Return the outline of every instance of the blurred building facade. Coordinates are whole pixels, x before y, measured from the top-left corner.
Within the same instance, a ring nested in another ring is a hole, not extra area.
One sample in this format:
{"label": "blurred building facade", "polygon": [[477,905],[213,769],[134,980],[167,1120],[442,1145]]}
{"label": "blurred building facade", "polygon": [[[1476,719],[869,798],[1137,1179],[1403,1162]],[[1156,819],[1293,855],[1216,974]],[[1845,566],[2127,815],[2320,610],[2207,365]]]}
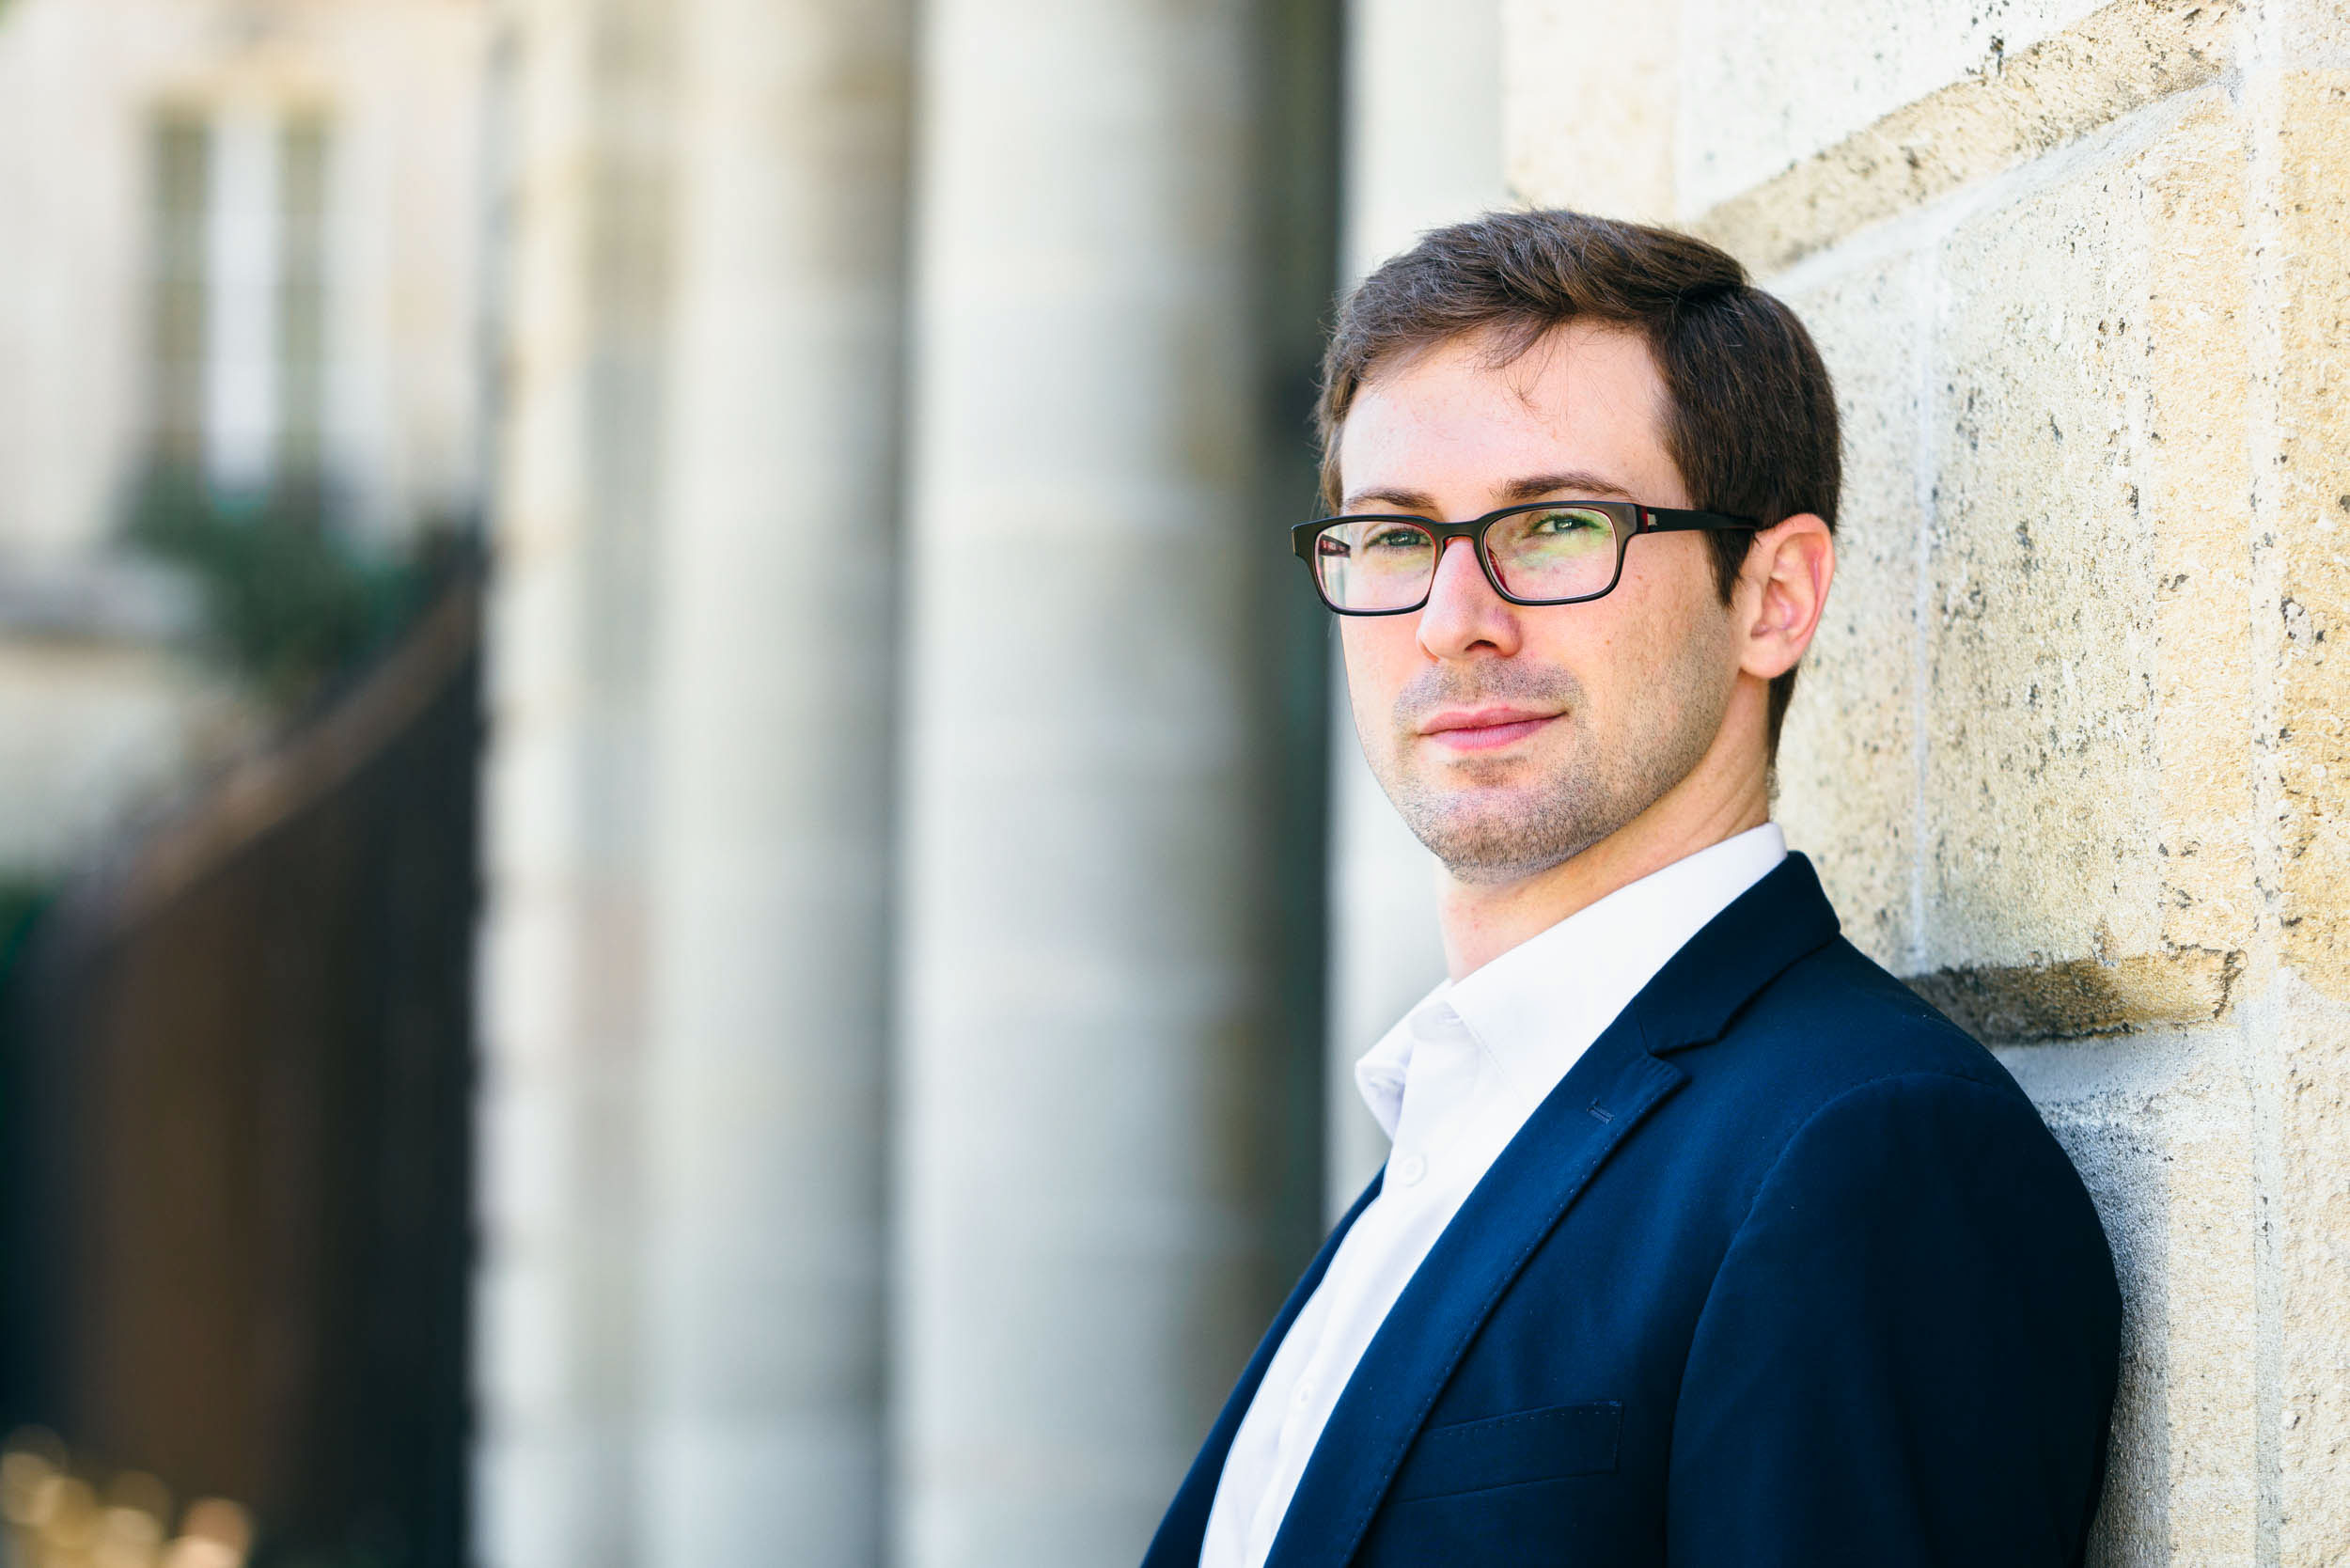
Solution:
{"label": "blurred building facade", "polygon": [[1281,533],[1313,498],[1304,416],[1329,293],[1429,225],[1513,200],[1675,222],[1731,248],[1805,315],[1840,382],[1850,449],[1840,583],[1787,728],[1778,809],[1863,947],[1998,1047],[2080,1163],[2116,1245],[2130,1316],[2101,1563],[2320,1564],[2349,1536],[2350,1227],[2342,1220],[2350,1041],[2341,675],[2350,375],[2350,17],[2328,0],[2048,0],[1970,8],[1609,0],[11,0],[0,33],[1,212],[51,243],[0,247],[0,676],[8,865],[57,867],[238,700],[154,652],[183,609],[114,546],[123,494],[160,451],[232,488],[306,463],[332,471],[378,525],[484,501],[497,565],[488,607],[470,1515],[475,1556],[492,1568],[791,1561],[955,1568],[1131,1560],[1321,1223],[1381,1157],[1344,1069],[1438,974],[1428,871],[1334,721],[1327,638]]}
{"label": "blurred building facade", "polygon": [[[430,573],[408,568],[481,510],[486,404],[489,8],[466,0],[9,0],[0,10],[0,1415],[57,1427],[93,1480],[120,1469],[167,1525],[172,1495],[225,1493],[262,1517],[264,1551],[330,1561],[452,1561],[467,1541],[472,932],[477,900],[478,602],[457,547]],[[11,1544],[74,1533],[65,1515],[34,1529],[11,1495]],[[433,577],[461,579],[417,620]]]}
{"label": "blurred building facade", "polygon": [[420,520],[477,512],[480,499],[484,7],[474,0],[11,0],[0,21],[0,201],[12,239],[0,249],[0,879],[44,882],[88,859],[129,817],[159,804],[250,737],[258,718],[238,682],[180,654],[204,618],[187,585],[126,546],[125,525],[152,477],[174,470],[253,503],[288,483],[332,490],[335,517],[361,547],[402,544]]}

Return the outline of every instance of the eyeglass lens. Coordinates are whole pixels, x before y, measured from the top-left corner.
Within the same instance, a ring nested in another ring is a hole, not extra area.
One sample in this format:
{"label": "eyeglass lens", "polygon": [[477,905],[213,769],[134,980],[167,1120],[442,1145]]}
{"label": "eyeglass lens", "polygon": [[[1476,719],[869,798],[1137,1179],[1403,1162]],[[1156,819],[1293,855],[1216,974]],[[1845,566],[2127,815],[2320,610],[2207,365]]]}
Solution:
{"label": "eyeglass lens", "polygon": [[[1567,600],[1596,594],[1607,588],[1619,560],[1615,521],[1607,512],[1578,507],[1557,507],[1510,514],[1495,520],[1484,535],[1484,548],[1495,575],[1509,594],[1526,600]],[[1434,534],[1405,519],[1340,519],[1316,536],[1312,563],[1324,599],[1340,610],[1403,610],[1418,604],[1430,590],[1439,556]]]}

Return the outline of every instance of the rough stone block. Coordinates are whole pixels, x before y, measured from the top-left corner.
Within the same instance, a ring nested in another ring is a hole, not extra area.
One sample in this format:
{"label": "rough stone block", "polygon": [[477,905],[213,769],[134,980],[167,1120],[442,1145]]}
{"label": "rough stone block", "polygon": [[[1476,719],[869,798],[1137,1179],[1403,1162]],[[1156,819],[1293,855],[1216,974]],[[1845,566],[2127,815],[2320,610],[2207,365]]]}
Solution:
{"label": "rough stone block", "polygon": [[2256,358],[2263,373],[2254,447],[2261,460],[2253,489],[2264,682],[2259,708],[2263,874],[2281,966],[2273,994],[2273,1053],[2262,1076],[2276,1114],[2275,1326],[2264,1346],[2276,1360],[2278,1562],[2297,1565],[2336,1561],[2350,1532],[2350,1409],[2342,1397],[2350,1371],[2350,823],[2343,790],[2350,773],[2350,664],[2342,651],[2350,630],[2350,72],[2303,72],[2258,81],[2247,94],[2264,138],[2254,158]]}
{"label": "rough stone block", "polygon": [[2255,1563],[2259,1526],[2257,1370],[2248,1349],[2259,1337],[2256,1124],[2245,1035],[2223,1027],[2106,1043],[2028,1047],[2001,1052],[2079,1169],[2107,1231],[2124,1300],[2123,1362],[2107,1491],[2089,1560],[2109,1568]]}
{"label": "rough stone block", "polygon": [[2259,169],[2261,367],[2268,384],[2255,446],[2266,448],[2253,489],[2266,647],[2273,650],[2273,713],[2264,815],[2273,825],[2275,903],[2285,961],[2329,996],[2350,1000],[2350,925],[2341,915],[2350,885],[2350,658],[2343,650],[2350,634],[2350,73],[2292,74],[2263,86],[2262,118],[2274,138]]}
{"label": "rough stone block", "polygon": [[1846,476],[1838,531],[1837,572],[1823,623],[1803,666],[1782,736],[1775,811],[1795,846],[1812,857],[1853,940],[1878,961],[1906,972],[1914,947],[1916,574],[1921,520],[1918,469],[1919,317],[1925,308],[1922,269],[1912,257],[1902,255],[1863,263],[1786,296],[1813,335],[1837,384]]}
{"label": "rough stone block", "polygon": [[[2212,1016],[2227,1007],[2236,953],[2248,938],[2249,786],[2241,720],[2249,699],[2243,446],[2248,366],[2238,310],[2244,129],[2223,94],[2205,94],[2148,146],[2082,166],[2065,181],[1981,212],[1950,236],[1941,255],[1931,424],[1939,441],[1929,557],[1925,907],[1921,966],[2045,973],[2056,1032]],[[2124,961],[2169,958],[2207,978],[2201,984],[2120,967]],[[2064,986],[2098,998],[2099,1017],[2065,1021]],[[2108,969],[2101,986],[2083,988],[2070,966],[2088,960]]]}
{"label": "rough stone block", "polygon": [[2261,1226],[2270,1242],[2266,1260],[2273,1293],[2256,1343],[2263,1366],[2264,1416],[2273,1438],[2278,1539],[2276,1562],[2296,1568],[2339,1562],[2350,1531],[2350,1006],[2288,971],[2255,1016],[2270,1047],[2258,1079],[2270,1108],[2274,1158]]}
{"label": "rough stone block", "polygon": [[2097,0],[2024,0],[1990,5],[1940,3],[1888,5],[1881,0],[1829,0],[1798,9],[1719,0],[1695,0],[1685,8],[1688,36],[1705,44],[1689,52],[1685,69],[1679,179],[1685,211],[1699,212],[1760,182],[1947,85],[1998,71],[2005,61],[2099,8]]}
{"label": "rough stone block", "polygon": [[[1758,162],[1750,181],[1683,193],[1683,211],[1696,230],[1760,266],[1778,267],[1833,243],[1867,225],[1909,213],[1971,182],[2016,168],[2158,102],[2216,80],[2234,58],[2239,32],[2237,7],[2197,0],[2115,0],[2017,52],[2002,32],[1976,68],[1893,108],[1773,176]],[[1883,18],[1907,17],[1909,11],[1884,7]],[[1993,6],[1978,21],[2007,20]],[[1741,75],[1752,74],[1751,62],[1739,59]]]}

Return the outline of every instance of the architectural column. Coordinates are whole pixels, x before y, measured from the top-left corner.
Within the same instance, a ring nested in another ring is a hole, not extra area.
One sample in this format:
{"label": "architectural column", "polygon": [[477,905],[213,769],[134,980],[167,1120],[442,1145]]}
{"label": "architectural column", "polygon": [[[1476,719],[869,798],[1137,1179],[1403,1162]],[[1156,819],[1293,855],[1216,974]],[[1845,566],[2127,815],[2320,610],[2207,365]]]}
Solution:
{"label": "architectural column", "polygon": [[900,364],[909,10],[895,0],[689,0],[680,8],[678,230],[657,643],[645,1378],[649,1423],[637,1560],[650,1568],[870,1565],[881,1553],[885,1080]]}
{"label": "architectural column", "polygon": [[481,1181],[475,1348],[478,1409],[474,1555],[488,1568],[624,1568],[631,1556],[639,1391],[636,1369],[648,854],[642,761],[649,748],[649,566],[666,304],[666,0],[509,0],[499,19],[497,140],[506,155],[496,227],[502,380],[492,530],[495,566],[488,616],[485,878],[479,988]]}
{"label": "architectural column", "polygon": [[1259,47],[1271,4],[1231,0],[940,0],[926,9],[909,573],[913,584],[899,1167],[899,1558],[912,1568],[1134,1561],[1297,1262],[1278,1212],[1298,1048],[1268,1025],[1276,984],[1266,788],[1267,572],[1292,592],[1279,527],[1303,491],[1268,514],[1256,494],[1262,444],[1253,97],[1277,53]]}

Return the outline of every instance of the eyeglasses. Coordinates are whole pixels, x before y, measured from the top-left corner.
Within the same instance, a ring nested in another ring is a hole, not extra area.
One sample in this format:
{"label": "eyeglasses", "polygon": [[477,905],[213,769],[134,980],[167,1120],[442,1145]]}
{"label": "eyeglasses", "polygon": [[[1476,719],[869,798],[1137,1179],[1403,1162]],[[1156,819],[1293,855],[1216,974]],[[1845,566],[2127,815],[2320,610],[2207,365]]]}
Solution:
{"label": "eyeglasses", "polygon": [[1500,598],[1524,606],[1571,604],[1602,598],[1619,584],[1627,543],[1636,535],[1672,531],[1756,530],[1765,525],[1756,519],[1706,511],[1652,508],[1630,502],[1553,501],[1509,507],[1465,523],[1445,523],[1410,515],[1331,516],[1292,528],[1293,550],[1308,565],[1321,598],[1331,610],[1347,615],[1388,615],[1414,612],[1427,604],[1442,552],[1455,538],[1467,538],[1487,579]]}

